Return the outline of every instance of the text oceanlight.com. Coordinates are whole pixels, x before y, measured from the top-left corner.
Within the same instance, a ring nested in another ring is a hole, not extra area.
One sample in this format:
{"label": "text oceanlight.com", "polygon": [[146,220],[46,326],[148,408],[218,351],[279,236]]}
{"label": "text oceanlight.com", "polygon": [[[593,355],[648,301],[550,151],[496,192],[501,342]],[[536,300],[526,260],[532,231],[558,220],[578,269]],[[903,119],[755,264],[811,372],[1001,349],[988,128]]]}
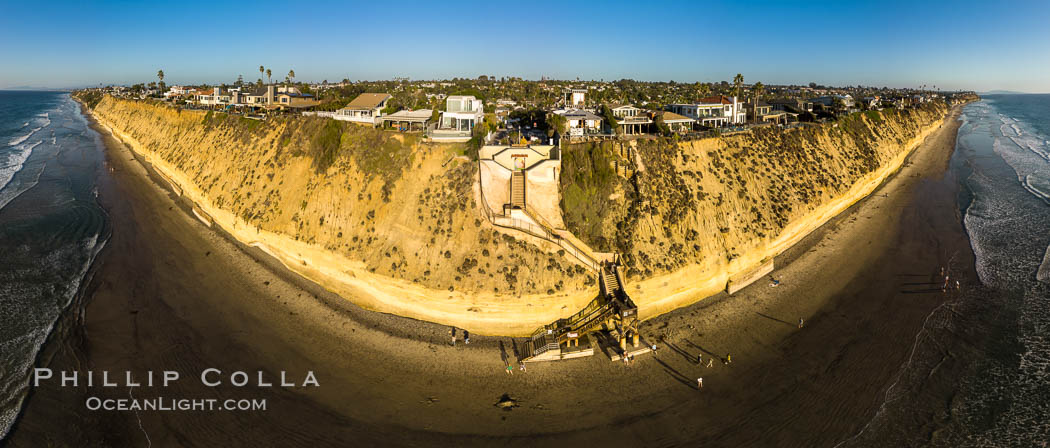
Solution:
{"label": "text oceanlight.com", "polygon": [[94,411],[100,410],[111,411],[266,411],[266,399],[171,399],[161,397],[151,398],[123,398],[117,399],[109,398],[89,397],[85,403],[87,409]]}
{"label": "text oceanlight.com", "polygon": [[[85,401],[86,409],[93,411],[267,411],[267,400],[256,398],[228,399],[210,398],[176,398],[150,395],[157,393],[155,388],[165,389],[179,382],[182,376],[178,371],[113,372],[104,370],[98,372],[90,371],[53,371],[48,368],[35,368],[33,374],[32,387],[40,387],[42,383],[51,382],[60,387],[103,389],[126,388],[129,395],[125,398],[102,397],[92,394]],[[270,373],[262,371],[249,372],[240,370],[226,371],[214,368],[208,368],[201,371],[197,377],[199,385],[207,388],[222,387],[269,389],[276,388],[312,388],[321,386],[312,370],[298,375],[282,371]],[[145,397],[135,397],[135,390],[144,392]],[[163,394],[172,394],[168,388]]]}

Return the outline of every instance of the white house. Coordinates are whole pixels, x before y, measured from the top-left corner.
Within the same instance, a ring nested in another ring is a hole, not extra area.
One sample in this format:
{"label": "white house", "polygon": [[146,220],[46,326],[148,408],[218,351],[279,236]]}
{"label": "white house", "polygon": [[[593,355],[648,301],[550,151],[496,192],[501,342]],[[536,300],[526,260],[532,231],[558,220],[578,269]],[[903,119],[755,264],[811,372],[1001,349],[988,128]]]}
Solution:
{"label": "white house", "polygon": [[184,95],[193,90],[183,86],[175,85],[169,88],[169,91],[164,93],[164,97],[179,96]]}
{"label": "white house", "polygon": [[236,104],[240,104],[253,107],[262,107],[274,103],[274,86],[270,85],[265,88],[260,87],[247,91],[241,91],[238,96]]}
{"label": "white house", "polygon": [[585,104],[585,96],[587,92],[587,89],[572,88],[572,89],[564,89],[566,107],[583,107]]}
{"label": "white house", "polygon": [[609,108],[617,119],[622,119],[639,116],[647,116],[644,110],[635,106],[631,105],[615,105]]}
{"label": "white house", "polygon": [[208,94],[202,93],[197,95],[197,102],[202,105],[214,106],[230,104],[231,100],[231,96],[227,94],[223,94],[220,87],[215,87],[212,94]]}
{"label": "white house", "polygon": [[699,123],[704,126],[726,126],[732,124],[742,124],[746,122],[747,114],[744,105],[738,101],[736,97],[727,97],[719,95],[701,99],[698,103],[674,104],[669,106],[670,111],[676,114],[695,119]]}
{"label": "white house", "polygon": [[650,112],[632,105],[615,105],[609,109],[617,120],[617,124],[623,134],[629,135],[649,132],[651,126],[653,122]]}
{"label": "white house", "polygon": [[439,127],[440,129],[453,130],[464,132],[469,132],[478,124],[482,122],[484,113],[483,102],[477,99],[473,96],[465,96],[455,95],[446,97],[446,110],[441,113]]}
{"label": "white house", "polygon": [[387,103],[393,96],[385,93],[363,93],[357,97],[344,107],[336,111],[334,118],[340,120],[373,125],[377,124],[379,118],[382,114],[382,110],[387,107]]}
{"label": "white house", "polygon": [[589,111],[577,109],[562,109],[552,112],[565,117],[568,125],[568,135],[573,136],[579,136],[589,134],[601,134],[604,120],[600,117]]}
{"label": "white house", "polygon": [[657,113],[664,123],[672,132],[683,133],[691,131],[695,120],[669,111],[662,111]]}

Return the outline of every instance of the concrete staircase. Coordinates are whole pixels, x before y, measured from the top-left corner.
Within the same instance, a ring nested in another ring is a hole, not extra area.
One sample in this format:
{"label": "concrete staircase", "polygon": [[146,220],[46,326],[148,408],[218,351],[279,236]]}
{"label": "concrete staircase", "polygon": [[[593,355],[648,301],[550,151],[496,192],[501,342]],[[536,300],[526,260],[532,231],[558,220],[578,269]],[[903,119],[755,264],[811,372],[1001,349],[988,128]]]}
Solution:
{"label": "concrete staircase", "polygon": [[525,171],[513,171],[511,179],[511,207],[525,210]]}

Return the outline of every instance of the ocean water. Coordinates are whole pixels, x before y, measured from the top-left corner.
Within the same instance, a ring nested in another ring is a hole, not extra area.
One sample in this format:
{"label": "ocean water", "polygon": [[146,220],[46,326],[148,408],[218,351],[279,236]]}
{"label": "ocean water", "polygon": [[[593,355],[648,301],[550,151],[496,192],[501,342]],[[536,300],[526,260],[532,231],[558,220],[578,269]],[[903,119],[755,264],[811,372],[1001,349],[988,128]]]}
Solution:
{"label": "ocean water", "polygon": [[858,434],[844,441],[839,446],[951,446],[955,447],[1048,446],[1050,442],[1050,220],[1050,95],[992,95],[965,107],[950,170],[960,184],[959,206],[974,254],[978,278],[929,315],[894,383],[889,387],[880,411]]}
{"label": "ocean water", "polygon": [[38,359],[43,346],[59,319],[75,301],[91,265],[108,237],[105,214],[96,201],[96,181],[103,162],[102,143],[97,133],[90,129],[78,106],[67,93],[0,91],[0,240],[0,441],[8,433],[26,396],[29,374],[35,364],[46,360]]}

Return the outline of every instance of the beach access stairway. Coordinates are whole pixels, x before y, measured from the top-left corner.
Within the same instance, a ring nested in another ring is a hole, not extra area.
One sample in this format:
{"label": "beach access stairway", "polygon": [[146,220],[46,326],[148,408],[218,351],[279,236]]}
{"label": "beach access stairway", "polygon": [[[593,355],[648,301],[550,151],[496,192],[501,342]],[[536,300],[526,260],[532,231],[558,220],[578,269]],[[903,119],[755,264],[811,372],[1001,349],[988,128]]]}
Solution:
{"label": "beach access stairway", "polygon": [[[599,283],[599,294],[581,310],[571,316],[557,320],[536,330],[532,336],[521,348],[521,361],[541,361],[563,359],[592,355],[595,350],[586,343],[590,340],[588,334],[600,331],[615,331],[623,347],[629,333],[634,332],[637,339],[637,307],[626,293],[618,256],[614,254],[608,259],[601,260],[585,245],[563,229],[558,230],[528,208],[526,201],[526,171],[516,170],[511,173],[509,203],[504,206],[503,214],[494,214],[485,198],[484,187],[480,188],[482,210],[493,225],[518,230],[558,245],[564,250],[565,254],[575,258],[597,275]],[[585,343],[583,347],[579,346],[582,339]]]}
{"label": "beach access stairway", "polygon": [[524,171],[513,171],[510,184],[511,188],[511,195],[510,193],[511,200],[510,204],[514,208],[525,210],[525,182],[526,180]]}
{"label": "beach access stairway", "polygon": [[[510,210],[505,209],[503,214],[497,214],[490,208],[486,199],[484,188],[479,188],[481,196],[481,208],[486,217],[493,225],[504,228],[517,230],[560,246],[566,254],[574,258],[591,270],[596,273],[600,271],[600,261],[589,248],[577,239],[563,236],[564,230],[557,230],[545,220],[528,209],[526,205],[526,175],[524,171],[514,171],[511,178],[511,200],[509,206]],[[516,218],[512,213],[519,213],[527,219]]]}
{"label": "beach access stairway", "polygon": [[599,275],[599,295],[581,310],[569,317],[557,320],[536,330],[530,339],[524,345],[522,352],[522,359],[527,362],[556,360],[593,354],[593,350],[574,350],[580,339],[588,340],[586,335],[599,331],[607,330],[617,333],[622,341],[626,340],[627,332],[632,331],[637,322],[637,307],[623,289],[622,275],[618,263],[614,262],[602,263]]}

